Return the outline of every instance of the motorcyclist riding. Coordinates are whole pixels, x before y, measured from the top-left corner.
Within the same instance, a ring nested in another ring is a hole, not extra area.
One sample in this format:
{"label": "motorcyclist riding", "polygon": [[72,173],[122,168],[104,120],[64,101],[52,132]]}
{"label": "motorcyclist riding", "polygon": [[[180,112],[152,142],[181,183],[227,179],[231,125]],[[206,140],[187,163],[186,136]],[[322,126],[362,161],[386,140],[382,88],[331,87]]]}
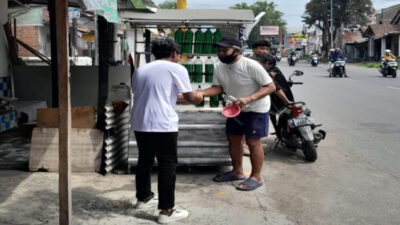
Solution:
{"label": "motorcyclist riding", "polygon": [[385,66],[387,65],[387,61],[392,59],[396,59],[396,55],[395,57],[391,52],[391,50],[387,49],[386,49],[384,54],[382,55],[381,59],[384,66]]}
{"label": "motorcyclist riding", "polygon": [[[333,53],[330,54],[329,59],[331,63],[330,66],[330,75],[332,75],[332,71],[334,64],[334,62],[339,61],[344,61],[345,59],[344,55],[342,54],[340,49],[338,48],[336,48]],[[346,71],[345,66],[344,68],[344,76],[347,77],[348,77]]]}
{"label": "motorcyclist riding", "polygon": [[311,51],[309,57],[310,57],[310,61],[312,66],[317,66],[319,62],[319,53],[318,55],[317,51]]}

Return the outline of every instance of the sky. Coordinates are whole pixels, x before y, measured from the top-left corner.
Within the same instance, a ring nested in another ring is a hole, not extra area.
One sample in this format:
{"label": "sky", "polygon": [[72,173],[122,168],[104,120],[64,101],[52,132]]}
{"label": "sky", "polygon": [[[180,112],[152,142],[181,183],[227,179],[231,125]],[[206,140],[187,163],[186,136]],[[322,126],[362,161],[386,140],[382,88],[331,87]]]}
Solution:
{"label": "sky", "polygon": [[[284,19],[287,23],[287,28],[289,32],[298,32],[302,30],[303,25],[301,16],[304,14],[305,5],[310,0],[273,0],[277,6],[278,10],[284,13]],[[187,8],[194,9],[226,9],[238,3],[245,2],[250,5],[258,0],[186,0]],[[400,0],[372,0],[375,9],[379,10],[393,5],[400,4]],[[154,3],[158,4],[163,2],[166,0],[153,0]],[[269,2],[271,0],[266,0]]]}

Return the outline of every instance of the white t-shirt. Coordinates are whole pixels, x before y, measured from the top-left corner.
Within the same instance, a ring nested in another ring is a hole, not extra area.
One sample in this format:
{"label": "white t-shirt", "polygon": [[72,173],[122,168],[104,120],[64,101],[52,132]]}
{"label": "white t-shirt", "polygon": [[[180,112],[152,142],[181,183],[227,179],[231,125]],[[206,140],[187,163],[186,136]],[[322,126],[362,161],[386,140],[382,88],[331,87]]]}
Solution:
{"label": "white t-shirt", "polygon": [[[272,78],[271,78],[267,72],[257,61],[241,56],[239,60],[232,64],[226,64],[219,61],[215,64],[214,72],[213,85],[222,85],[223,89],[227,94],[237,98],[245,97],[250,95],[258,91],[261,87],[269,84],[273,82]],[[251,102],[247,108],[243,109],[244,112],[254,112],[265,113],[269,111],[270,107],[270,99],[269,95],[268,95],[253,102]]]}
{"label": "white t-shirt", "polygon": [[157,60],[139,68],[132,76],[132,91],[134,95],[134,105],[131,114],[131,129],[135,131],[150,132],[178,132],[178,116],[175,110],[176,103],[178,94],[192,91],[187,70],[182,65],[164,60]]}

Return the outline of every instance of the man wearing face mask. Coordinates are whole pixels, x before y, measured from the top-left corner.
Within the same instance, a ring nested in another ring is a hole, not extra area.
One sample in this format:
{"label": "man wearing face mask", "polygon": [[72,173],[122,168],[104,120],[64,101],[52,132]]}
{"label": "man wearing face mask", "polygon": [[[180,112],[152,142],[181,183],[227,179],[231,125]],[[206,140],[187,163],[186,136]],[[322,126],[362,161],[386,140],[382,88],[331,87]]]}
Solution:
{"label": "man wearing face mask", "polygon": [[[262,185],[261,176],[261,170],[264,158],[264,153],[261,145],[260,138],[268,135],[268,112],[270,108],[270,99],[269,94],[275,91],[275,86],[270,76],[258,62],[240,55],[241,51],[241,42],[234,38],[228,37],[224,37],[214,46],[218,48],[217,55],[220,61],[215,64],[214,72],[213,85],[209,88],[199,92],[205,96],[215,96],[220,94],[224,91],[228,95],[238,98],[232,103],[242,108],[240,115],[235,118],[227,119],[226,125],[226,129],[229,145],[229,151],[232,161],[233,170],[217,175],[212,179],[216,182],[226,182],[236,180],[245,180],[235,188],[244,191],[249,191],[254,190]],[[252,169],[250,177],[246,179],[244,175],[242,162],[243,158],[243,149],[241,144],[244,136],[249,147]]]}

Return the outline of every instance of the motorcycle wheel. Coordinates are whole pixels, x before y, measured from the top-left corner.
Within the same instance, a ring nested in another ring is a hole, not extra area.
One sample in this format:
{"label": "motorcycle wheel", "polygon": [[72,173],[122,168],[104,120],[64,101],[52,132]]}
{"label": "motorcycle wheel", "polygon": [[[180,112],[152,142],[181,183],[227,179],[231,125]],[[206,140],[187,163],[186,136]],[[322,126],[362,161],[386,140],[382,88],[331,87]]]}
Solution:
{"label": "motorcycle wheel", "polygon": [[316,161],[317,157],[317,153],[315,145],[313,141],[307,141],[304,146],[303,152],[305,156],[306,161],[312,162]]}
{"label": "motorcycle wheel", "polygon": [[393,70],[392,73],[392,77],[395,78],[396,78],[397,74],[397,70]]}

